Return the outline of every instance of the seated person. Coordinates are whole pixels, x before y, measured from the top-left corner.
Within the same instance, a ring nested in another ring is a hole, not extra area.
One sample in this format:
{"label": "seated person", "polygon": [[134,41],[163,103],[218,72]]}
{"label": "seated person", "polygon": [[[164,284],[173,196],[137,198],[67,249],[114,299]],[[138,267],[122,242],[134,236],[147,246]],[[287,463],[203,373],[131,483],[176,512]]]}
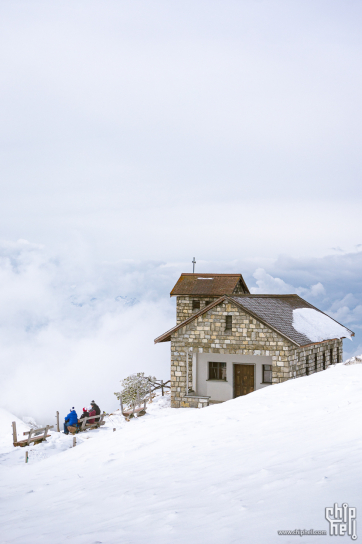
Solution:
{"label": "seated person", "polygon": [[[91,406],[95,411],[97,416],[99,416],[101,412],[99,407],[95,402],[93,399],[90,404]],[[101,418],[95,418],[98,420]]]}
{"label": "seated person", "polygon": [[89,417],[89,413],[87,409],[83,407],[83,412],[78,421],[78,423],[79,427],[80,427],[82,423],[84,418]]}
{"label": "seated person", "polygon": [[77,414],[74,407],[70,408],[70,412],[66,417],[64,423],[64,434],[69,434],[68,427],[78,427],[78,419]]}
{"label": "seated person", "polygon": [[[96,416],[96,411],[93,407],[92,405],[88,407],[89,417],[94,416]],[[95,419],[89,419],[87,422],[87,424],[93,424],[95,423]]]}

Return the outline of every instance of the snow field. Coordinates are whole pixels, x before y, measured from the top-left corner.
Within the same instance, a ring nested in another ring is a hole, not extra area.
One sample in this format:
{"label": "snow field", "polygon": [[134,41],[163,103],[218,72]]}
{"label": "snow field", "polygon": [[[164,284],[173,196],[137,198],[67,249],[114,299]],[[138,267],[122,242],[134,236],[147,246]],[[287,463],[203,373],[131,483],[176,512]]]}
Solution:
{"label": "snow field", "polygon": [[[143,542],[158,544],[188,543],[193,544],[280,543],[287,544],[296,542],[296,536],[278,536],[277,529],[329,529],[324,517],[324,507],[347,502],[361,512],[361,475],[362,433],[360,421],[362,410],[362,365],[345,366],[341,364],[319,373],[260,390],[252,394],[201,410],[168,408],[166,398],[151,404],[147,415],[128,423],[120,418],[118,430],[113,433],[111,426],[91,434],[74,448],[67,447],[72,437],[51,437],[54,442],[68,440],[66,448],[58,447],[59,453],[37,462],[24,463],[24,448],[13,448],[21,452],[22,463],[5,463],[0,468],[2,506],[0,512],[1,544],[55,544],[67,542],[77,544],[139,544]],[[331,541],[329,536],[303,536],[303,544]]]}

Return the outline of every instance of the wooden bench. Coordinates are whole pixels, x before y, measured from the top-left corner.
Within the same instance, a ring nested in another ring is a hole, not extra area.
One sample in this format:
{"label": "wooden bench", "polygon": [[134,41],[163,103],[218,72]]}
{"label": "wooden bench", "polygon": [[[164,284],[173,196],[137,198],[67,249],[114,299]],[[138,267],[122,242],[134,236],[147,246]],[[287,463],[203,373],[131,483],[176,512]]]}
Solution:
{"label": "wooden bench", "polygon": [[121,412],[124,417],[125,417],[126,421],[128,421],[136,415],[140,417],[146,414],[146,407],[147,397],[142,400],[138,399],[137,397],[137,401],[133,401],[128,409],[124,409],[123,405],[122,394],[120,397]]}
{"label": "wooden bench", "polygon": [[46,440],[46,438],[52,436],[47,434],[49,429],[53,429],[53,426],[47,425],[46,427],[37,429],[32,429],[29,431],[23,432],[23,435],[28,436],[28,438],[20,441],[17,440],[16,422],[12,422],[13,432],[13,443],[14,447],[18,446],[23,447],[30,445],[31,442],[34,442],[34,445]]}
{"label": "wooden bench", "polygon": [[[106,413],[104,412],[98,416],[96,415],[83,418],[80,420],[81,422],[77,428],[73,426],[68,426],[68,430],[74,435],[77,431],[82,432],[88,430],[86,429],[91,429],[98,428],[103,425],[105,425],[105,423],[104,419],[106,415]],[[88,420],[94,420],[94,423],[87,423]]]}

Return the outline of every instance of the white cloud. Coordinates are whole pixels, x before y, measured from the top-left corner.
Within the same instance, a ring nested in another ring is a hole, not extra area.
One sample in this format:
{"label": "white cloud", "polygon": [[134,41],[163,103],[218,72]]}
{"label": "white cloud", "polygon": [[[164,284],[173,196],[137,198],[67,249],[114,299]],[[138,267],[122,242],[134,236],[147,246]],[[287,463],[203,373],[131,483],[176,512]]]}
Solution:
{"label": "white cloud", "polygon": [[253,276],[256,280],[257,286],[250,289],[251,293],[256,294],[297,294],[302,297],[309,298],[317,297],[325,294],[325,288],[320,282],[307,288],[303,287],[296,287],[289,284],[280,278],[274,277],[261,268],[259,268],[254,272]]}
{"label": "white cloud", "polygon": [[[169,372],[169,344],[153,346],[153,339],[173,325],[174,311],[166,297],[153,302],[149,296],[137,302],[134,297],[128,296],[131,281],[129,273],[122,274],[122,264],[118,267],[97,266],[86,260],[81,267],[75,267],[63,256],[55,259],[42,247],[20,241],[13,244],[3,244],[0,250],[0,395],[2,406],[21,416],[30,416],[41,419],[53,417],[56,410],[63,412],[73,405],[81,407],[95,397],[107,411],[118,404],[112,393],[118,389],[118,381],[134,371],[141,371],[167,379]],[[133,289],[140,281],[145,284],[139,290],[140,295],[147,290],[147,274],[152,278],[152,265],[140,264],[133,274]]]}

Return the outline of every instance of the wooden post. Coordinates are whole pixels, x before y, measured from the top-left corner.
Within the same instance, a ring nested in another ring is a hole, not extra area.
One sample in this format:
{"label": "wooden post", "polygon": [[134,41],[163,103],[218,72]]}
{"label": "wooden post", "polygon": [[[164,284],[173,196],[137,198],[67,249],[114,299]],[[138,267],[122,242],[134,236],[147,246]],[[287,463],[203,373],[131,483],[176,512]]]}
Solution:
{"label": "wooden post", "polygon": [[189,378],[189,370],[188,366],[189,354],[187,349],[186,352],[186,396],[188,395],[189,387],[189,382],[188,384]]}
{"label": "wooden post", "polygon": [[116,430],[116,428],[113,428],[113,432],[117,431]]}
{"label": "wooden post", "polygon": [[16,422],[12,422],[13,436],[13,443],[14,447],[17,442],[17,435],[16,426]]}
{"label": "wooden post", "polygon": [[59,419],[59,411],[57,411],[56,414],[57,430],[57,432],[60,432]]}
{"label": "wooden post", "polygon": [[46,440],[47,434],[48,431],[50,426],[49,425],[45,427],[44,436],[44,440]]}
{"label": "wooden post", "polygon": [[73,436],[73,447],[77,446],[76,445],[76,438],[77,437]]}
{"label": "wooden post", "polygon": [[30,443],[30,442],[33,432],[34,434],[34,429],[31,429],[29,433],[27,444],[28,446]]}
{"label": "wooden post", "polygon": [[193,352],[192,357],[192,389],[196,395],[197,387],[197,369],[196,371],[197,365],[197,357],[195,352]]}
{"label": "wooden post", "polygon": [[28,451],[26,451],[25,454],[25,463],[28,463]]}
{"label": "wooden post", "polygon": [[162,396],[164,396],[164,393],[163,380],[161,380],[161,386]]}

